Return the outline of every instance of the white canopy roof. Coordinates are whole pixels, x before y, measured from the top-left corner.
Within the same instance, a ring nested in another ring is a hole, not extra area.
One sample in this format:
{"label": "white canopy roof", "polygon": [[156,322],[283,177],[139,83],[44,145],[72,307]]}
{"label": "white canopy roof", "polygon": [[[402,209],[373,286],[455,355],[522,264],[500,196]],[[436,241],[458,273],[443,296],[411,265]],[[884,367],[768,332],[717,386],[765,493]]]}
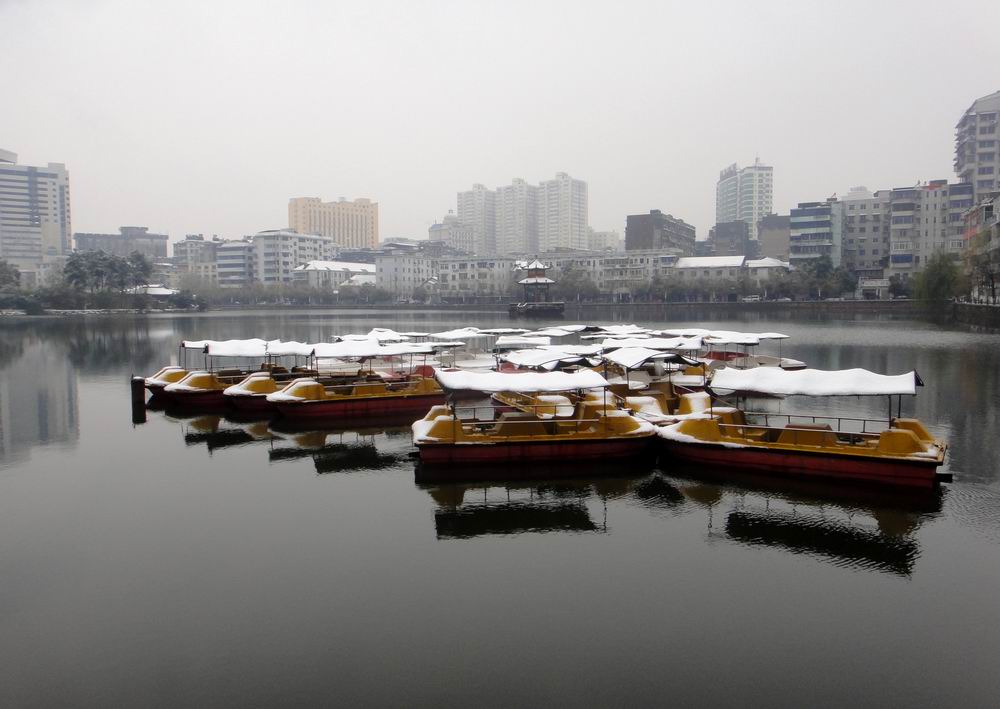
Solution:
{"label": "white canopy roof", "polygon": [[678,357],[672,353],[669,353],[643,347],[624,347],[603,355],[603,359],[613,363],[618,364],[627,369],[635,369],[651,359],[668,359]]}
{"label": "white canopy roof", "polygon": [[604,377],[594,370],[586,369],[571,373],[561,372],[472,372],[437,369],[435,373],[436,379],[445,390],[469,390],[487,393],[506,392],[535,393],[547,392],[551,393],[584,389],[603,388],[609,385]]}
{"label": "white canopy roof", "polygon": [[516,350],[502,355],[501,359],[520,367],[553,369],[561,362],[575,363],[581,360],[581,356],[555,350],[538,350],[529,349],[525,350]]}
{"label": "white canopy roof", "polygon": [[387,328],[373,328],[367,335],[367,337],[376,339],[381,342],[399,342],[410,339],[409,337],[403,334]]}
{"label": "white canopy roof", "polygon": [[572,334],[572,331],[564,329],[560,327],[550,327],[527,333],[531,336],[562,337]]}
{"label": "white canopy roof", "polygon": [[499,336],[495,344],[499,348],[527,348],[545,345],[549,345],[551,341],[549,337],[532,337],[508,335]]}
{"label": "white canopy roof", "polygon": [[649,330],[633,324],[627,325],[616,325],[600,326],[601,332],[611,335],[632,335],[649,332]]}
{"label": "white canopy roof", "polygon": [[483,333],[477,328],[471,327],[467,327],[448,331],[431,333],[430,336],[443,339],[465,339],[490,336],[488,333]]}
{"label": "white canopy roof", "polygon": [[[264,340],[255,338],[246,340],[204,341],[204,350],[209,356],[222,357],[237,357],[260,358],[265,357],[268,343]],[[190,347],[189,343],[184,343],[184,347]]]}
{"label": "white canopy roof", "polygon": [[707,344],[725,344],[748,345],[759,345],[759,338],[756,334],[731,331],[720,331],[711,331],[704,339]]}
{"label": "white canopy roof", "polygon": [[479,333],[483,334],[494,335],[517,334],[522,334],[530,331],[526,329],[520,328],[513,328],[497,327],[499,328],[480,329]]}
{"label": "white canopy roof", "polygon": [[294,341],[283,342],[278,340],[267,343],[267,355],[272,356],[311,356],[316,345]]}
{"label": "white canopy roof", "polygon": [[700,349],[703,341],[697,337],[692,338],[676,337],[674,338],[643,338],[609,339],[604,340],[602,347],[607,350],[626,347],[636,348],[635,347],[659,350],[676,350],[691,351]]}
{"label": "white canopy roof", "polygon": [[434,350],[430,343],[395,343],[383,344],[372,338],[367,340],[348,340],[332,343],[316,343],[314,350],[315,356],[322,359],[331,358],[363,358],[381,357],[411,354],[432,354]]}
{"label": "white canopy roof", "polygon": [[539,347],[539,349],[559,352],[587,357],[592,357],[601,353],[603,349],[601,345],[568,345],[558,344],[556,345],[544,345]]}
{"label": "white canopy roof", "polygon": [[711,384],[713,391],[725,390],[777,395],[837,396],[842,395],[875,395],[914,394],[918,379],[914,371],[900,375],[882,375],[862,369],[838,370],[829,371],[810,369],[789,371],[776,367],[760,367],[744,370],[725,367],[716,371]]}

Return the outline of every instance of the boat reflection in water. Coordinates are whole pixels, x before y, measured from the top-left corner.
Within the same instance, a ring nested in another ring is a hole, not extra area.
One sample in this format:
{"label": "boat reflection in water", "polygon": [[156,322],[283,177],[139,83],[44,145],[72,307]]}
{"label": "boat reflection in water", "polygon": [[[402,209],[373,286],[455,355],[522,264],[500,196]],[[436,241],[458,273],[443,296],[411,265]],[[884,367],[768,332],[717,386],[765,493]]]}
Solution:
{"label": "boat reflection in water", "polygon": [[[752,546],[767,547],[821,559],[845,568],[883,572],[905,577],[911,575],[921,552],[914,534],[920,526],[941,513],[944,493],[940,489],[907,491],[855,488],[809,480],[777,482],[765,477],[755,478],[744,473],[730,474],[723,470],[687,470],[673,471],[672,477],[681,494],[692,503],[708,509],[709,537]],[[715,527],[716,509],[724,509],[722,530]]]}
{"label": "boat reflection in water", "polygon": [[365,426],[317,428],[316,422],[305,422],[299,425],[287,420],[272,421],[268,429],[274,437],[272,446],[268,452],[271,463],[312,457],[317,473],[376,471],[394,467],[409,460],[410,446],[409,418],[405,416],[384,419],[377,422],[367,421]]}
{"label": "boat reflection in water", "polygon": [[594,520],[587,501],[595,494],[589,481],[561,480],[557,482],[540,482],[532,485],[490,484],[421,484],[439,507],[433,512],[437,539],[467,539],[485,536],[507,536],[534,533],[566,532],[571,533],[602,533],[607,531],[606,513],[599,522]]}

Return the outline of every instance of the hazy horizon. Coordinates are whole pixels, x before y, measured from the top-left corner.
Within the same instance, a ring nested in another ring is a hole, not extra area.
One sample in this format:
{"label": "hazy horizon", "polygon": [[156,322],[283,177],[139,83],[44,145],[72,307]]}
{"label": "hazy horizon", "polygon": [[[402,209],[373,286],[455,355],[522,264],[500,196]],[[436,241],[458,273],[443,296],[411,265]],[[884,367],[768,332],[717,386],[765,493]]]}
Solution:
{"label": "hazy horizon", "polygon": [[535,184],[562,171],[589,182],[591,227],[624,232],[625,214],[661,209],[694,224],[701,239],[714,222],[714,190],[719,171],[732,162],[774,165],[774,211],[863,185],[876,190],[953,177],[953,126],[974,99],[1000,89],[999,5],[983,3],[842,3],[832,12],[828,3],[705,3],[697,8],[676,3],[509,3],[441,2],[421,8],[408,3],[158,3],[97,0],[89,3],[0,0],[1,74],[0,148],[14,151],[23,164],[65,163],[71,175],[74,232],[111,232],[121,225],[145,225],[176,240],[191,232],[233,237],[286,225],[289,197],[370,198],[380,203],[380,238],[426,238],[428,226],[455,207],[455,193],[479,182],[493,188],[519,176]]}

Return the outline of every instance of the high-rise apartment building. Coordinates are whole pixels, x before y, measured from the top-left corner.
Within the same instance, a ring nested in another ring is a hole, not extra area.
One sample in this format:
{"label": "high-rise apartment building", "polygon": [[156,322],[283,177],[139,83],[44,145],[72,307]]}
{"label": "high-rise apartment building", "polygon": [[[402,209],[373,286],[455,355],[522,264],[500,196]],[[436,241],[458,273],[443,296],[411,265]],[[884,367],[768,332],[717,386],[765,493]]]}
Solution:
{"label": "high-rise apartment building", "polygon": [[300,234],[323,236],[333,239],[338,246],[345,248],[376,248],[379,242],[379,220],[378,203],[365,198],[360,198],[350,201],[343,198],[335,202],[324,202],[319,198],[290,198],[288,210],[289,229]]}
{"label": "high-rise apartment building", "polygon": [[496,192],[487,188],[482,184],[473,184],[473,189],[457,193],[457,215],[460,222],[470,226],[473,232],[474,253],[480,255],[491,255],[497,253],[496,226]]}
{"label": "high-rise apartment building", "polygon": [[539,248],[539,223],[538,216],[540,187],[528,184],[524,179],[515,178],[510,185],[499,186],[496,190],[496,244],[498,253],[504,254],[537,252]]}
{"label": "high-rise apartment building", "polygon": [[956,127],[954,168],[960,183],[967,183],[972,186],[974,203],[978,203],[981,197],[1000,189],[1000,115],[1000,90],[975,101],[963,115]]}
{"label": "high-rise apartment building", "polygon": [[716,190],[716,223],[723,223],[741,220],[748,224],[751,239],[757,240],[757,225],[760,219],[773,212],[773,167],[761,164],[758,158],[753,165],[741,168],[735,163],[721,171]]}
{"label": "high-rise apartment building", "polygon": [[77,251],[99,251],[118,256],[126,257],[137,251],[151,259],[166,259],[169,236],[165,234],[150,233],[147,227],[121,226],[118,234],[108,233],[77,233],[73,236]]}
{"label": "high-rise apartment building", "polygon": [[27,285],[40,282],[47,267],[71,250],[71,223],[69,175],[63,164],[49,163],[46,168],[17,164],[17,154],[0,149],[0,257],[17,266]]}
{"label": "high-rise apartment building", "polygon": [[660,210],[654,209],[647,214],[630,215],[626,216],[625,247],[627,251],[640,250],[653,250],[672,251],[680,256],[694,256],[696,235],[695,227],[687,223],[682,219],[674,217],[670,214],[663,214]]}
{"label": "high-rise apartment building", "polygon": [[481,184],[475,184],[472,189],[458,193],[458,220],[472,228],[476,255],[525,254],[552,251],[558,249],[586,249],[588,244],[588,187],[585,181],[575,179],[565,173],[557,173],[556,177],[534,186],[519,178],[513,180],[511,184],[491,190]]}
{"label": "high-rise apartment building", "polygon": [[566,173],[557,173],[554,179],[541,182],[538,187],[538,252],[550,252],[560,249],[564,250],[585,249],[587,245],[587,230],[589,219],[589,203],[588,186],[585,181],[572,178]]}
{"label": "high-rise apartment building", "polygon": [[974,205],[974,187],[968,183],[949,184],[946,180],[936,180],[912,187],[892,189],[889,195],[889,224],[890,254],[888,275],[907,277],[918,272],[935,252],[944,251],[957,260],[961,258],[966,242],[964,236],[964,214]]}

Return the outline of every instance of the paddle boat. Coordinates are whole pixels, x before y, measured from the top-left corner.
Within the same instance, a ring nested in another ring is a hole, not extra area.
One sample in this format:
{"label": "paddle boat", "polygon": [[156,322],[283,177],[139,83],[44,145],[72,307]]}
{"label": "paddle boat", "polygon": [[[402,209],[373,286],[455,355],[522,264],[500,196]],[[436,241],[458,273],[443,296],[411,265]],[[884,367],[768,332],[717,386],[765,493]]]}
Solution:
{"label": "paddle boat", "polygon": [[381,344],[376,341],[345,341],[315,345],[315,356],[319,359],[330,356],[340,359],[354,359],[363,364],[381,358],[409,355],[411,362],[410,370],[381,372],[359,370],[357,379],[348,383],[329,383],[322,378],[310,377],[296,379],[278,391],[267,395],[266,400],[282,416],[289,418],[316,418],[335,419],[349,417],[389,417],[405,413],[421,413],[444,400],[444,394],[431,375],[433,371],[425,365],[416,367],[411,364],[413,356],[435,354],[435,343],[413,343]]}
{"label": "paddle boat", "polygon": [[[193,370],[179,380],[164,386],[159,395],[165,399],[169,405],[188,407],[221,406],[225,404],[224,389],[241,381],[252,372],[280,368],[266,359],[268,342],[260,339],[245,340],[207,341],[187,341],[182,344],[183,349],[198,349],[201,344],[205,357],[205,369]],[[216,368],[220,362],[236,362],[240,360],[259,361],[263,363],[253,369],[237,366]]]}
{"label": "paddle boat", "polygon": [[[438,369],[435,378],[449,398],[446,404],[434,406],[423,418],[412,425],[413,440],[418,449],[421,462],[427,464],[458,463],[533,463],[549,461],[602,460],[639,457],[649,452],[655,434],[652,425],[631,415],[608,389],[608,381],[596,371],[585,369],[574,372],[471,372]],[[461,406],[455,401],[462,392],[474,392],[484,397],[494,394],[503,395],[504,406],[514,409],[498,412],[493,404]]]}
{"label": "paddle boat", "polygon": [[[249,346],[266,346],[265,341],[256,338],[247,340],[214,341],[210,340],[182,340],[178,349],[177,365],[170,365],[163,367],[152,375],[144,378],[144,386],[154,398],[163,399],[168,398],[162,395],[166,387],[179,382],[186,377],[193,371],[206,370],[211,369],[211,364],[207,353],[209,345],[217,346],[238,343],[245,343]],[[198,354],[202,355],[200,367],[192,366],[190,360],[197,360]]]}
{"label": "paddle boat", "polygon": [[[914,396],[921,381],[915,372],[889,376],[861,369],[826,371],[808,369],[787,371],[769,366],[745,370],[726,368],[717,370],[697,412],[657,429],[663,444],[664,459],[773,474],[928,487],[947,477],[936,472],[943,463],[948,444],[932,436],[919,420],[901,417],[902,396]],[[716,406],[715,401],[722,395],[780,398],[799,395],[814,397],[858,396],[886,396],[889,402],[888,417],[878,420],[832,416],[801,415],[749,410],[746,406]],[[893,415],[893,396],[898,404]]]}

